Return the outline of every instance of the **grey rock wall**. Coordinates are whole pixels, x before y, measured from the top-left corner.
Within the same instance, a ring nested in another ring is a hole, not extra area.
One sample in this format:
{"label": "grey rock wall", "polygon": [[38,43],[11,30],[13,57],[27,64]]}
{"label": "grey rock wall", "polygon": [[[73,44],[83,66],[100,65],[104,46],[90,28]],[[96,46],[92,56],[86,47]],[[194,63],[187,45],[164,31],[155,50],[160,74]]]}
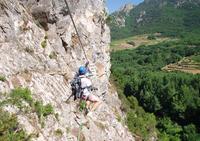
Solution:
{"label": "grey rock wall", "polygon": [[[58,116],[57,120],[54,115],[48,116],[45,120],[45,126],[41,127],[35,112],[19,113],[17,108],[12,105],[5,106],[5,110],[17,114],[18,120],[21,126],[25,129],[28,134],[36,133],[40,135],[32,140],[38,141],[74,141],[78,140],[78,134],[81,134],[81,140],[90,141],[130,141],[134,139],[125,127],[117,120],[117,116],[123,116],[119,109],[120,103],[115,92],[109,90],[110,61],[109,50],[109,45],[110,41],[109,30],[105,22],[105,5],[103,0],[68,0],[70,7],[88,58],[90,62],[90,66],[93,72],[92,80],[94,84],[99,90],[93,93],[101,98],[103,102],[92,117],[88,117],[77,111],[77,101],[75,102],[71,99],[69,103],[64,102],[71,93],[70,82],[75,74],[80,65],[84,65],[87,61],[81,48],[74,28],[65,5],[64,0],[0,0],[0,75],[7,77],[5,82],[0,81],[0,97],[3,98],[3,93],[8,93],[13,89],[19,87],[28,87],[31,91],[34,99],[39,100],[46,104],[50,103]],[[55,136],[55,130],[59,129],[64,133],[60,136]]]}

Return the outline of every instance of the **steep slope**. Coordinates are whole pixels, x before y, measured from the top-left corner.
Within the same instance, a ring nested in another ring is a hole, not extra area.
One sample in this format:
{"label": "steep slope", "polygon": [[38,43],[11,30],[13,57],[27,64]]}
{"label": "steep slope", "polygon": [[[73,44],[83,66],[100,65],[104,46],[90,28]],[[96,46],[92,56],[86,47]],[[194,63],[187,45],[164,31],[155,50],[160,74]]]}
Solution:
{"label": "steep slope", "polygon": [[110,24],[111,30],[111,34],[113,39],[118,39],[126,37],[130,37],[128,36],[132,35],[148,33],[154,33],[158,32],[162,33],[166,35],[171,35],[176,36],[182,34],[183,36],[185,32],[187,33],[192,32],[196,32],[200,31],[198,30],[200,26],[200,19],[198,15],[200,14],[200,1],[198,0],[178,0],[174,1],[170,0],[145,0],[144,2],[138,5],[132,10],[130,11],[129,16],[126,16],[125,19],[126,22],[124,27],[117,26],[116,24]]}
{"label": "steep slope", "polygon": [[[40,141],[64,141],[69,140],[74,141],[79,140],[81,134],[81,140],[92,141],[99,141],[108,140],[119,141],[124,140],[128,141],[134,139],[124,126],[116,120],[117,115],[123,116],[119,109],[120,103],[115,92],[110,92],[108,86],[109,86],[110,64],[109,49],[108,45],[110,41],[109,33],[109,29],[105,23],[104,4],[102,0],[97,0],[93,1],[87,0],[86,1],[72,0],[68,1],[88,58],[93,69],[94,76],[92,78],[94,84],[98,89],[95,94],[99,96],[104,101],[97,111],[93,114],[92,118],[86,117],[77,109],[77,103],[71,99],[69,103],[64,102],[71,94],[70,82],[75,74],[79,66],[84,64],[86,61],[83,51],[79,46],[78,39],[71,21],[68,10],[66,8],[64,1],[34,0],[0,0],[0,76],[4,76],[4,81],[0,81],[0,93],[1,101],[5,99],[5,96],[11,92],[11,90],[21,87],[26,87],[31,90],[33,99],[40,101],[45,104],[51,104],[54,110],[54,115],[49,115],[44,121],[44,125],[41,124],[35,110],[29,110],[25,112],[14,105],[6,104],[3,109],[16,115],[20,126],[24,128],[28,134],[38,134],[33,140]],[[26,107],[30,108],[25,101]]]}
{"label": "steep slope", "polygon": [[135,6],[132,4],[127,4],[123,6],[122,6],[119,11],[117,11],[111,14],[111,18],[112,18],[110,25],[111,24],[114,26],[116,26],[120,28],[121,27],[125,27],[125,21],[126,23],[125,19],[126,21],[126,16],[128,16],[130,12]]}
{"label": "steep slope", "polygon": [[[200,74],[192,74],[180,72],[181,71],[193,73],[199,72],[200,50],[200,44],[198,44],[191,46],[191,42],[185,42],[178,40],[176,41],[170,41],[161,43],[154,45],[141,46],[135,49],[115,51],[111,54],[112,69],[111,69],[113,78],[118,86],[120,97],[127,105],[130,104],[131,108],[127,110],[128,112],[127,116],[129,130],[144,135],[141,137],[149,136],[149,133],[156,130],[158,139],[160,141],[174,140],[179,141],[196,141],[200,140],[200,126],[199,109],[200,97],[199,93],[200,85]],[[138,102],[144,108],[146,112],[143,111],[142,108],[137,108]],[[161,71],[163,69],[174,72]]]}

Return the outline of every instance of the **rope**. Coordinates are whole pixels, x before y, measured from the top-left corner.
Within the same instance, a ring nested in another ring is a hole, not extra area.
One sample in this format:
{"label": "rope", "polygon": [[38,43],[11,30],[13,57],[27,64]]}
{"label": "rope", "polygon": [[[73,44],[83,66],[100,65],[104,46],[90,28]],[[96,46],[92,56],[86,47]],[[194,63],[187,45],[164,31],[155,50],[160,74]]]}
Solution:
{"label": "rope", "polygon": [[72,21],[74,27],[79,40],[80,45],[84,53],[86,59],[88,62],[88,59],[85,51],[83,45],[81,41],[80,36],[79,34],[76,26],[73,18],[68,4],[67,0],[64,0],[66,5],[69,12],[70,17]]}
{"label": "rope", "polygon": [[78,139],[76,140],[80,141],[81,139],[81,131],[83,126],[82,123],[79,127],[78,135]]}

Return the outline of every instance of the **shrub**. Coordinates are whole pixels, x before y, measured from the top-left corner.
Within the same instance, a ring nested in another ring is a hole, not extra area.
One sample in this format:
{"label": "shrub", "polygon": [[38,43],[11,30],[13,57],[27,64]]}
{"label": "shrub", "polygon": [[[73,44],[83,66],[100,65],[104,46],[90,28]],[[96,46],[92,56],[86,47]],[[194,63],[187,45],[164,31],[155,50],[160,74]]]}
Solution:
{"label": "shrub", "polygon": [[46,34],[44,38],[46,41],[48,38],[48,36]]}
{"label": "shrub", "polygon": [[70,127],[66,127],[66,133],[69,134],[71,130]]}
{"label": "shrub", "polygon": [[63,131],[60,129],[56,129],[58,130],[55,130],[54,134],[57,136],[62,136],[63,135]]}
{"label": "shrub", "polygon": [[200,55],[195,55],[190,58],[196,62],[200,62]]}
{"label": "shrub", "polygon": [[34,51],[32,48],[27,47],[26,46],[25,51],[31,54],[35,52]]}
{"label": "shrub", "polygon": [[127,44],[129,44],[133,46],[135,46],[135,42],[133,41],[127,41]]}
{"label": "shrub", "polygon": [[5,82],[6,81],[6,77],[5,76],[1,76],[0,74],[0,81]]}
{"label": "shrub", "polygon": [[156,40],[156,37],[154,35],[150,35],[146,38],[149,40]]}
{"label": "shrub", "polygon": [[27,102],[28,104],[32,105],[33,100],[31,95],[31,91],[27,88],[17,88],[13,90],[12,90],[10,95],[11,99],[10,98],[11,103],[19,107],[22,107],[22,102],[23,100]]}
{"label": "shrub", "polygon": [[49,104],[48,104],[44,106],[42,102],[38,101],[36,101],[34,105],[34,108],[36,112],[39,117],[42,116],[46,117],[47,116],[53,113],[53,107]]}
{"label": "shrub", "polygon": [[[43,103],[39,101],[34,102],[32,98],[31,91],[27,88],[17,88],[13,90],[12,90],[9,96],[4,100],[0,102],[0,106],[2,106],[8,104],[12,104],[16,106],[21,110],[23,109],[23,112],[26,112],[31,111],[31,110],[36,112],[42,126],[44,126],[43,116],[44,117],[45,117],[51,114],[54,114],[54,111],[52,105],[48,104],[47,105],[43,105]],[[27,102],[30,105],[25,107],[26,106],[23,105],[23,101]],[[1,121],[0,123],[1,125]],[[56,115],[55,116],[56,118]]]}
{"label": "shrub", "polygon": [[107,16],[106,19],[106,24],[111,24],[113,19],[112,20],[112,16]]}
{"label": "shrub", "polygon": [[49,56],[50,59],[57,59],[57,55],[56,52],[52,51],[54,52],[51,52],[51,54]]}
{"label": "shrub", "polygon": [[83,100],[82,100],[79,105],[79,109],[81,113],[83,111],[86,110],[86,102]]}
{"label": "shrub", "polygon": [[53,107],[49,104],[45,105],[43,105],[43,103],[39,101],[36,101],[34,104],[34,109],[37,114],[41,124],[42,124],[43,127],[44,125],[43,117],[45,117],[49,115],[54,113]]}
{"label": "shrub", "polygon": [[60,114],[56,113],[54,115],[57,120],[58,122],[59,120],[59,115]]}
{"label": "shrub", "polygon": [[137,99],[132,96],[130,97],[128,97],[129,103],[131,104],[129,104],[131,108],[127,113],[127,117],[126,122],[131,132],[136,134],[142,137],[145,141],[149,139],[156,131],[156,119],[154,115],[155,114],[146,113],[143,109],[143,108],[138,105],[138,103]]}
{"label": "shrub", "polygon": [[199,141],[200,139],[200,134],[196,132],[198,131],[197,130],[194,124],[190,124],[186,126],[185,125],[183,129],[182,140],[185,141]]}
{"label": "shrub", "polygon": [[47,44],[47,41],[45,40],[41,42],[41,44],[42,48],[46,48]]}
{"label": "shrub", "polygon": [[163,136],[162,134],[167,134],[169,139],[170,140],[174,140],[179,141],[180,139],[180,134],[182,131],[181,125],[180,127],[178,124],[177,124],[171,121],[171,119],[167,118],[162,118],[164,119],[160,119],[158,122],[157,126],[159,129],[161,133],[161,137],[162,136]]}
{"label": "shrub", "polygon": [[11,115],[7,112],[3,111],[0,107],[0,114],[1,112],[0,117],[0,140],[3,141],[26,141],[24,140],[29,141],[30,139],[30,137],[26,134],[24,130],[20,129],[17,122],[17,117],[13,115]]}
{"label": "shrub", "polygon": [[48,105],[45,105],[43,109],[44,109],[43,112],[43,114],[45,117],[49,115],[54,113],[54,112],[53,108],[51,104],[46,104]]}

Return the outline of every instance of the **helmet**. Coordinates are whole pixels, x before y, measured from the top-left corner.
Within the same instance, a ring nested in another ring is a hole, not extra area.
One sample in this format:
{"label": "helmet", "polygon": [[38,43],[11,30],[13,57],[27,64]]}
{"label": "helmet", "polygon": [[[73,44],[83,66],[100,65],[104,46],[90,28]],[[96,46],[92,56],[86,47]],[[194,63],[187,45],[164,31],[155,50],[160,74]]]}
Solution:
{"label": "helmet", "polygon": [[87,71],[86,67],[81,66],[79,69],[79,74],[81,75],[85,75]]}

